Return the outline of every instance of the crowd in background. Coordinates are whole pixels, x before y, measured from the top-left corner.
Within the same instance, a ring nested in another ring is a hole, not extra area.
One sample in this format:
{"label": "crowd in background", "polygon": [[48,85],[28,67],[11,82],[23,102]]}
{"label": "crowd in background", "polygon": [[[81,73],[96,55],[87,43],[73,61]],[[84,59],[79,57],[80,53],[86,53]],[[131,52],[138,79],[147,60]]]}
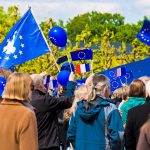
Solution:
{"label": "crowd in background", "polygon": [[8,79],[7,80],[1,99],[0,106],[0,149],[3,150],[137,150],[150,150],[150,132],[149,134],[150,122],[149,116],[150,110],[150,77],[142,77],[132,81],[130,85],[125,85],[111,93],[110,88],[110,81],[105,75],[99,74],[93,74],[88,77],[84,85],[76,87],[76,81],[74,73],[70,73],[69,80],[66,87],[59,85],[56,93],[49,92],[44,86],[44,74],[32,74],[32,75],[21,73],[13,73],[9,70],[1,69],[1,75]]}

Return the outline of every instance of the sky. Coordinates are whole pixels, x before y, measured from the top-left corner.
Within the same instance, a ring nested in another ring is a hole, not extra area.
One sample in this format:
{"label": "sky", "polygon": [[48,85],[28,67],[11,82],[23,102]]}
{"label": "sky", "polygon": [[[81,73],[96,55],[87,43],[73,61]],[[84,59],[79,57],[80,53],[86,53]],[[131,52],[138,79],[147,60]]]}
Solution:
{"label": "sky", "polygon": [[150,17],[150,0],[0,0],[0,6],[3,6],[6,11],[8,7],[8,6],[17,5],[19,8],[22,16],[26,11],[30,5],[31,7],[35,17],[39,23],[48,19],[48,18],[52,18],[54,21],[58,21],[60,19],[66,22],[69,18],[71,19],[75,16],[88,12],[95,11],[103,13],[107,12],[110,13],[118,13],[125,17],[125,22],[128,23],[136,23],[140,20],[143,20],[144,16],[146,16]]}

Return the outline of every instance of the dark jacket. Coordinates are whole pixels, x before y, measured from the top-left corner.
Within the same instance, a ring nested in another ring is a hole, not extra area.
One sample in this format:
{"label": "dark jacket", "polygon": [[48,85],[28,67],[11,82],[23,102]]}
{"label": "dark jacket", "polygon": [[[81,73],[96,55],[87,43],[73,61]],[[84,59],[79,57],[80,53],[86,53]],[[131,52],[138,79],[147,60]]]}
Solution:
{"label": "dark jacket", "polygon": [[[31,103],[36,109],[36,114],[38,127],[38,131],[39,147],[40,149],[44,148],[59,147],[59,141],[58,124],[57,111],[60,110],[62,110],[71,107],[73,100],[73,96],[63,97],[57,98],[44,93],[43,92],[36,89],[32,91],[32,98]],[[75,86],[74,82],[71,82],[71,80],[68,84],[68,88],[66,92],[66,95],[73,95],[74,90]]]}
{"label": "dark jacket", "polygon": [[148,102],[143,105],[138,106],[133,108],[128,111],[127,122],[126,121],[125,136],[125,144],[126,150],[136,150],[136,147],[138,140],[141,126],[146,122],[150,113],[150,103]]}
{"label": "dark jacket", "polygon": [[77,110],[72,114],[72,115],[67,134],[70,142],[74,145],[75,149],[76,150],[121,150],[121,143],[124,131],[123,126],[123,125],[119,112],[114,104],[111,103],[104,99],[103,99],[97,95],[97,96],[96,100],[91,101],[87,102],[88,101],[82,101],[78,102]]}

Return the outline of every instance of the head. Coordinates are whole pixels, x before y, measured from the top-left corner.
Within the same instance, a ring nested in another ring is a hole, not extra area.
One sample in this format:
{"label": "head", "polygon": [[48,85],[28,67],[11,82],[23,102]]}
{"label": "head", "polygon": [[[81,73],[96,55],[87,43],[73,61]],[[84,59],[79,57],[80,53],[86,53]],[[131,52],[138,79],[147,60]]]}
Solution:
{"label": "head", "polygon": [[4,90],[3,95],[2,97],[7,100],[13,100],[13,99],[21,101],[27,101],[31,99],[31,88],[33,84],[31,77],[27,74],[18,73],[14,73],[10,75],[7,80],[6,85]]}
{"label": "head", "polygon": [[145,97],[146,93],[146,91],[144,82],[138,79],[135,80],[134,79],[130,85],[129,90],[129,97]]}
{"label": "head", "polygon": [[39,74],[32,74],[31,77],[33,81],[34,88],[37,89],[41,90],[45,89],[44,86],[43,81],[44,83],[43,77]]}
{"label": "head", "polygon": [[110,82],[108,78],[104,75],[100,74],[96,74],[95,76],[94,74],[93,81],[93,86],[96,91],[97,94],[100,94],[104,97],[109,97],[110,93]]}
{"label": "head", "polygon": [[147,76],[143,76],[138,79],[141,80],[145,83],[146,86],[146,84],[150,79],[150,77]]}
{"label": "head", "polygon": [[93,100],[93,99],[95,96],[93,92],[93,90],[92,86],[85,85],[81,85],[76,91],[75,89],[75,98],[81,100],[87,100],[88,101]]}
{"label": "head", "polygon": [[129,86],[128,85],[124,85],[120,88],[116,89],[113,93],[111,98],[114,99],[127,100],[129,93]]}
{"label": "head", "polygon": [[150,82],[149,80],[146,84],[146,97],[150,97]]}

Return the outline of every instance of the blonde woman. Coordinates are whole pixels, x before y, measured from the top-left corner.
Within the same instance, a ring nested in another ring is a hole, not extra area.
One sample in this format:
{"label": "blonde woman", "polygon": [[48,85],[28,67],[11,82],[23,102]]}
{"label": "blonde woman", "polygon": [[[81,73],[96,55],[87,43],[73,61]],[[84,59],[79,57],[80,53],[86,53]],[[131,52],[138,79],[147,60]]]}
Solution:
{"label": "blonde woman", "polygon": [[30,106],[29,101],[31,97],[32,80],[29,75],[25,74],[17,73],[12,73],[8,78],[3,94],[3,101],[1,102],[0,109],[0,134],[1,138],[0,143],[0,149],[3,150],[38,150],[37,127],[35,115],[33,109],[34,108]]}
{"label": "blonde woman", "polygon": [[110,101],[108,98],[110,94],[110,84],[109,80],[106,76],[99,74],[92,76],[92,82],[93,88],[92,92],[87,92],[89,93],[84,96],[88,96],[86,101],[82,100],[83,101],[78,102],[77,107],[74,113],[72,114],[69,126],[67,135],[69,140],[72,144],[75,150],[111,150],[117,149],[115,150],[120,150],[122,145],[121,145],[123,134],[124,128],[123,130],[123,125],[119,112],[114,104],[110,103]]}

